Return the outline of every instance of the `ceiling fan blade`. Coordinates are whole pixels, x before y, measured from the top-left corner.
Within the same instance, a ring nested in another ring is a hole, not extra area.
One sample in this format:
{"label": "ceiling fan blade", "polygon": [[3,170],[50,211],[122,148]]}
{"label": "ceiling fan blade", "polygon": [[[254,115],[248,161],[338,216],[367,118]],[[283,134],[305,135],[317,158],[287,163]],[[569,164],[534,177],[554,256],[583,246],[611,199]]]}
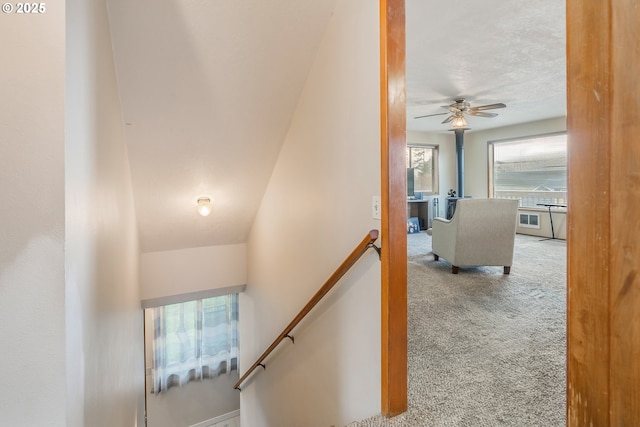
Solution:
{"label": "ceiling fan blade", "polygon": [[450,115],[450,116],[445,119],[445,120],[440,123],[444,124],[450,122],[455,118],[455,115]]}
{"label": "ceiling fan blade", "polygon": [[416,119],[428,117],[442,115],[449,114],[447,113],[435,113],[437,114],[433,114],[418,116],[414,117],[414,119]]}
{"label": "ceiling fan blade", "polygon": [[472,111],[480,111],[485,110],[502,108],[506,108],[506,105],[503,103],[494,103],[496,104],[491,104],[475,107],[470,108],[469,110]]}
{"label": "ceiling fan blade", "polygon": [[485,117],[495,117],[499,115],[496,113],[490,113],[472,110],[470,110],[466,113],[472,116]]}

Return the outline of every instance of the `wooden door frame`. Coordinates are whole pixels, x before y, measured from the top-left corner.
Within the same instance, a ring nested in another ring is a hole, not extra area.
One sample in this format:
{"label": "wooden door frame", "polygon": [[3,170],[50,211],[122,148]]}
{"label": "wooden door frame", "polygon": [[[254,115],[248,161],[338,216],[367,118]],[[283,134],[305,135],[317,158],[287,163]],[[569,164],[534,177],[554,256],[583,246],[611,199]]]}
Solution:
{"label": "wooden door frame", "polygon": [[567,399],[567,424],[572,427],[591,426],[624,426],[637,425],[640,415],[640,123],[637,77],[640,67],[639,31],[640,9],[637,0],[599,0],[595,2],[567,0],[567,121],[569,152],[568,171],[568,228]]}
{"label": "wooden door frame", "polygon": [[[567,425],[571,427],[633,425],[640,417],[640,122],[640,102],[637,95],[637,76],[640,69],[640,51],[638,47],[640,11],[636,0],[602,0],[595,2],[567,0],[567,125],[569,150],[568,171],[569,202],[567,240],[568,253],[567,316]],[[405,72],[405,0],[380,0],[381,83],[382,273],[382,413],[388,417],[407,410],[407,282],[405,172],[404,147],[406,143]]]}
{"label": "wooden door frame", "polygon": [[382,348],[381,361],[381,411],[386,416],[394,416],[407,410],[407,246],[406,223],[406,108],[405,85],[405,27],[404,0],[380,0],[381,108],[381,238],[382,242],[381,269],[382,273],[381,288],[381,316],[382,320],[381,337]]}

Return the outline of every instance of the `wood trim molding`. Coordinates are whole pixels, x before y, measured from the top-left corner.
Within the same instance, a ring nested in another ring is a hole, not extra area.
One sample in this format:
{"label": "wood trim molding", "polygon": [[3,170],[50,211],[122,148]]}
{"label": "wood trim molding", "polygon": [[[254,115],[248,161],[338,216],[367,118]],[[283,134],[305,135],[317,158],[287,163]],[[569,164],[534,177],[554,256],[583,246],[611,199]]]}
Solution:
{"label": "wood trim molding", "polygon": [[567,425],[571,427],[636,425],[640,417],[640,146],[640,106],[637,96],[637,75],[640,68],[640,50],[637,43],[640,12],[636,0],[603,0],[596,2],[567,0],[567,62],[569,169],[568,249],[567,378]]}
{"label": "wood trim molding", "polygon": [[[637,47],[637,24],[640,20],[640,11],[634,0],[605,0],[585,3],[579,0],[567,0],[567,64],[569,159],[568,276],[567,425],[571,427],[633,425],[640,417],[640,252],[640,137],[640,109],[637,93],[637,72],[640,67],[640,51]],[[406,253],[404,175],[404,158],[399,158],[404,140],[404,0],[381,0],[381,42],[382,228],[383,253],[382,268],[382,413],[392,417],[406,410]]]}
{"label": "wood trim molding", "polygon": [[406,196],[406,109],[405,78],[405,0],[380,0],[381,111],[381,184],[382,220],[381,225],[382,255],[382,293],[381,297],[382,311],[382,322],[381,411],[387,418],[407,411],[407,273]]}

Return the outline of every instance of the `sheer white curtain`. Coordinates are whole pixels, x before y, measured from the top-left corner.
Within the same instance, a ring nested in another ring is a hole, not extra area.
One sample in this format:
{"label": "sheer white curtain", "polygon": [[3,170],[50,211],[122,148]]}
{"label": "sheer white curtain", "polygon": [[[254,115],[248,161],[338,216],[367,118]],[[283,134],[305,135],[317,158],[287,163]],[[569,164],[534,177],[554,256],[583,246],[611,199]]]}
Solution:
{"label": "sheer white curtain", "polygon": [[233,294],[153,308],[154,330],[153,350],[154,354],[153,377],[153,392],[157,393],[167,390],[170,386],[187,384],[190,380],[200,380],[236,370],[238,366],[238,294]]}

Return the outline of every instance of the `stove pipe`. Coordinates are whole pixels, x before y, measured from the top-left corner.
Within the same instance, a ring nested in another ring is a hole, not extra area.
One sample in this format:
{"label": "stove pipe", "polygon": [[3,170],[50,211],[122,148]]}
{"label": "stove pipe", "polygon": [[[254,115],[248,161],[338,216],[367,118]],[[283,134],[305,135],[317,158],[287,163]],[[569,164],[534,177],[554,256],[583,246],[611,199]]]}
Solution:
{"label": "stove pipe", "polygon": [[457,170],[457,198],[464,198],[464,129],[454,129],[456,144]]}

